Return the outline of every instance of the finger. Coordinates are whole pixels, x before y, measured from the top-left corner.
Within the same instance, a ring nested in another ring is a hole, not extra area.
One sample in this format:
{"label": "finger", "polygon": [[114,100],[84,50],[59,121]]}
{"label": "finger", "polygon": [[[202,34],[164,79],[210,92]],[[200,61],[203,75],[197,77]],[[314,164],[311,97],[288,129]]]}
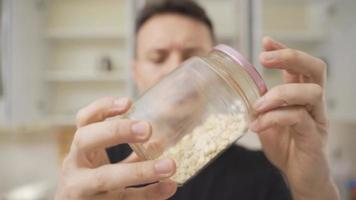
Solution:
{"label": "finger", "polygon": [[304,84],[299,83],[293,83],[291,84],[287,84],[279,85],[275,87],[270,90],[262,97],[255,102],[254,107],[257,113],[261,113],[281,107],[292,106],[303,106],[310,112],[314,119],[321,123],[326,122],[325,115],[325,111],[323,102],[324,100],[323,88],[316,84],[312,84],[308,83]]}
{"label": "finger", "polygon": [[150,136],[152,131],[151,125],[149,123],[142,121],[134,121],[125,119],[115,120],[111,120],[100,122],[83,127],[78,129],[73,139],[72,148],[78,150],[79,152],[106,148],[115,145],[125,143],[134,143],[143,142],[147,140]]}
{"label": "finger", "polygon": [[326,73],[326,64],[320,59],[309,55],[303,52],[297,50],[291,49],[281,49],[278,50],[263,52],[260,55],[260,61],[266,68],[281,69],[286,70],[287,72],[298,75],[303,75],[306,82],[312,82],[324,86],[324,84]]}
{"label": "finger", "polygon": [[169,198],[174,195],[177,189],[177,184],[172,181],[164,181],[153,184],[151,184],[145,187],[139,188],[130,188],[125,190],[125,200],[139,200],[137,199],[144,200],[164,200]]}
{"label": "finger", "polygon": [[287,48],[287,46],[279,42],[278,42],[270,37],[269,36],[265,36],[264,38],[263,36],[262,44],[263,48],[267,51],[269,51],[283,49]]}
{"label": "finger", "polygon": [[125,113],[130,107],[131,105],[131,101],[129,98],[125,97],[120,98],[110,97],[105,97],[94,102],[82,109],[77,113],[77,126],[78,128],[86,125],[92,123],[102,121],[107,118],[110,117]]}
{"label": "finger", "polygon": [[90,170],[83,179],[82,181],[85,182],[85,187],[83,190],[90,192],[107,191],[122,189],[130,186],[146,184],[155,182],[166,179],[174,174],[176,167],[174,161],[170,159],[165,159],[163,160],[153,160],[141,162],[133,163],[122,163],[106,165]]}
{"label": "finger", "polygon": [[273,109],[284,106],[297,105],[302,105],[310,107],[310,108],[321,101],[323,96],[323,90],[320,86],[316,84],[307,83],[301,84],[303,83],[292,83],[288,84],[284,84],[276,86],[271,89],[255,102],[254,107],[255,110],[260,113]]}
{"label": "finger", "polygon": [[294,106],[292,107],[282,108],[264,113],[262,114],[255,120],[250,124],[250,129],[257,133],[262,132],[270,128],[275,127],[293,127],[298,133],[303,134],[310,132],[314,128],[314,124],[312,119],[310,115],[304,107],[298,106]]}
{"label": "finger", "polygon": [[[266,36],[267,37],[264,37],[262,42],[263,46],[263,47],[266,51],[270,51],[282,49],[286,49],[287,47],[287,46],[279,42],[278,42],[270,37]],[[294,83],[299,82],[299,75],[294,74],[287,72],[289,71],[283,70],[283,78],[286,83]]]}

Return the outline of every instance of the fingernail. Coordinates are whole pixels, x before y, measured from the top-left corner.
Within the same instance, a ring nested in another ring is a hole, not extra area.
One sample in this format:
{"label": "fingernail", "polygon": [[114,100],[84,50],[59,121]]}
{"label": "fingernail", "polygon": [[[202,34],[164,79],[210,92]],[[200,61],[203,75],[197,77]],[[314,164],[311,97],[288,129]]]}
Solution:
{"label": "fingernail", "polygon": [[262,97],[258,99],[254,104],[254,106],[255,110],[261,110],[262,107],[263,109],[264,103],[264,97]]}
{"label": "fingernail", "polygon": [[124,97],[125,98],[119,98],[115,100],[113,104],[115,108],[121,110],[125,109],[129,101],[129,99]]}
{"label": "fingernail", "polygon": [[276,52],[263,52],[262,56],[264,60],[269,61],[274,60],[275,59],[277,55]]}
{"label": "fingernail", "polygon": [[165,160],[160,160],[156,162],[154,166],[156,173],[161,174],[170,174],[173,170],[173,165],[172,161],[168,159],[163,159]]}
{"label": "fingernail", "polygon": [[134,123],[131,127],[131,129],[132,133],[138,136],[143,137],[141,136],[146,136],[148,134],[149,130],[149,125],[145,122],[136,122],[138,123]]}

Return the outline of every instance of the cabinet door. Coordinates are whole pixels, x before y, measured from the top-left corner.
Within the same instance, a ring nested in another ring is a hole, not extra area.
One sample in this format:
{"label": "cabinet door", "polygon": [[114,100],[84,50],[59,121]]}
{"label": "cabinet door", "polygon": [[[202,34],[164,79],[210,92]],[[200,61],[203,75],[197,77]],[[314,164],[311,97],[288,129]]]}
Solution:
{"label": "cabinet door", "polygon": [[41,6],[42,0],[30,0],[26,1],[18,0],[3,0],[2,11],[1,44],[2,55],[1,64],[4,81],[4,117],[7,122],[18,123],[27,123],[32,120],[39,120],[41,116],[40,110],[43,93],[40,74],[45,62],[45,44],[43,40],[42,34],[44,19],[44,13]]}
{"label": "cabinet door", "polygon": [[330,33],[330,38],[328,43],[325,47],[329,56],[329,68],[328,73],[329,77],[328,88],[329,111],[330,111],[332,120],[340,122],[356,123],[356,105],[355,107],[356,97],[355,77],[356,71],[356,54],[355,50],[356,42],[355,38],[356,32],[356,26],[354,25],[356,17],[355,7],[356,9],[356,1],[350,0],[345,0],[334,4],[331,8],[331,17],[329,21],[330,27],[329,31]]}
{"label": "cabinet door", "polygon": [[[4,105],[3,82],[3,73],[2,58],[2,54],[1,49],[3,48],[0,48],[0,121],[4,121]],[[0,3],[0,47],[2,47],[2,32],[1,30],[3,30],[3,21],[2,23],[3,18],[2,13],[3,3],[1,0]]]}

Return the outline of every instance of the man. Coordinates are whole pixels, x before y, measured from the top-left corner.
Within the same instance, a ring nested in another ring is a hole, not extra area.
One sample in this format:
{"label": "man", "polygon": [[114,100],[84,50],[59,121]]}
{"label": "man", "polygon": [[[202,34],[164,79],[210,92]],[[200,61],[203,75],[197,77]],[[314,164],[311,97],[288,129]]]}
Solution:
{"label": "man", "polygon": [[[175,164],[172,160],[140,161],[134,153],[124,159],[120,158],[125,152],[125,148],[116,144],[144,142],[151,136],[151,125],[145,121],[119,120],[104,121],[106,118],[123,114],[130,108],[131,102],[128,98],[118,98],[108,97],[94,102],[79,112],[77,118],[77,130],[69,153],[64,162],[60,184],[55,199],[186,199],[262,199],[298,199],[306,199],[319,200],[338,199],[338,193],[330,177],[325,150],[328,128],[323,91],[325,80],[325,64],[319,59],[302,52],[288,48],[282,44],[266,37],[262,43],[265,50],[260,56],[260,61],[264,67],[282,70],[285,83],[271,89],[255,103],[254,107],[258,114],[258,118],[250,124],[250,129],[258,133],[265,152],[252,152],[236,146],[231,147],[213,163],[196,177],[177,190],[176,184],[168,179],[175,171]],[[136,56],[132,69],[135,81],[140,92],[145,91],[190,56],[206,54],[214,45],[214,35],[213,26],[203,10],[197,5],[190,1],[173,0],[143,9],[137,24],[136,45]],[[141,187],[130,187],[135,185],[141,185]]]}

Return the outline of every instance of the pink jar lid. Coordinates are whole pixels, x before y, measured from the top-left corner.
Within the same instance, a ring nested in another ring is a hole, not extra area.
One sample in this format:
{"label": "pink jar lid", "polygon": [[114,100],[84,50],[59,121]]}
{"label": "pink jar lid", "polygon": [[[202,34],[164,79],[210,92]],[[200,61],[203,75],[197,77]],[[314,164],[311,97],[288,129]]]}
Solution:
{"label": "pink jar lid", "polygon": [[266,85],[261,76],[253,65],[246,60],[239,52],[232,48],[228,46],[223,44],[219,44],[212,49],[216,50],[221,51],[229,56],[240,65],[245,69],[252,78],[258,87],[259,89],[260,95],[263,95],[267,90],[267,89]]}

